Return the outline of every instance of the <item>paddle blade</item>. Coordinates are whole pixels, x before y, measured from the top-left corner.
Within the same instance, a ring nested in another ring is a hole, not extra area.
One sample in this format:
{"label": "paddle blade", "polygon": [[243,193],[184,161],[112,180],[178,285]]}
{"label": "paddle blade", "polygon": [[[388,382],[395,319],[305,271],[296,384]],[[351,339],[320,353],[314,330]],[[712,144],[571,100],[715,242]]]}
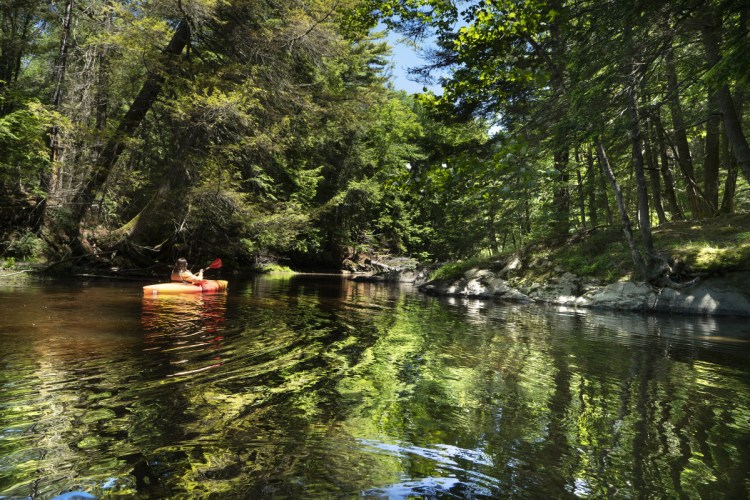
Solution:
{"label": "paddle blade", "polygon": [[216,258],[208,267],[208,269],[218,269],[222,267],[222,262],[221,258]]}

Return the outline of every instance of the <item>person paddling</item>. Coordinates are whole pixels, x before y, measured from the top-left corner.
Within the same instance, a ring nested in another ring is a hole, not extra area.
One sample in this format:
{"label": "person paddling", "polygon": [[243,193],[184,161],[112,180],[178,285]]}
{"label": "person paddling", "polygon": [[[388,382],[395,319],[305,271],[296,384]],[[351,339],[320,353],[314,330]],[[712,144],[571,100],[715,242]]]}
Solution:
{"label": "person paddling", "polygon": [[178,258],[172,271],[171,278],[172,281],[187,283],[193,283],[203,281],[203,270],[202,268],[196,276],[188,269],[188,264],[185,258]]}

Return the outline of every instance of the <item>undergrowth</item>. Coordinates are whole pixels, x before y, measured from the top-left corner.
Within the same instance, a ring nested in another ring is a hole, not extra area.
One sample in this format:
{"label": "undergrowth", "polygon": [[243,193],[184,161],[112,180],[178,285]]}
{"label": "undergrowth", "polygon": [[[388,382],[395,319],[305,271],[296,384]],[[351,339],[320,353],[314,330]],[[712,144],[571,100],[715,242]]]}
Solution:
{"label": "undergrowth", "polygon": [[[655,251],[665,257],[682,260],[693,272],[710,275],[738,271],[750,271],[750,214],[737,214],[696,221],[681,221],[668,223],[653,229]],[[621,230],[616,227],[598,229],[587,234],[571,235],[567,240],[551,242],[533,242],[522,250],[524,265],[522,272],[524,280],[543,280],[551,275],[566,272],[611,282],[632,277],[633,265],[629,249]],[[431,279],[440,280],[454,279],[475,268],[497,270],[505,265],[510,256],[520,252],[509,252],[491,257],[480,257],[446,264],[432,272]],[[636,228],[634,235],[640,250],[640,235]]]}
{"label": "undergrowth", "polygon": [[291,268],[274,263],[269,264],[264,264],[258,269],[262,273],[296,273]]}

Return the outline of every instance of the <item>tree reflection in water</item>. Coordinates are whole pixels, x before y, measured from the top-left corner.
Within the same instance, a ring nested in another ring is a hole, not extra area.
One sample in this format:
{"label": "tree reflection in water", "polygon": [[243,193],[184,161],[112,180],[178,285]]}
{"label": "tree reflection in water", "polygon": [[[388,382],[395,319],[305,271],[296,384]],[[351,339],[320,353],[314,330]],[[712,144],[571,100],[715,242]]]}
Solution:
{"label": "tree reflection in water", "polygon": [[[747,497],[750,483],[750,332],[744,320],[644,316],[424,297],[406,288],[356,283],[332,277],[300,276],[279,279],[259,278],[224,295],[145,299],[103,287],[72,294],[37,293],[30,302],[15,293],[1,296],[7,308],[0,325],[0,497],[49,497],[69,489],[83,489],[99,496],[264,498],[439,497],[478,498],[519,497]],[[66,334],[53,333],[54,322],[63,320]]]}

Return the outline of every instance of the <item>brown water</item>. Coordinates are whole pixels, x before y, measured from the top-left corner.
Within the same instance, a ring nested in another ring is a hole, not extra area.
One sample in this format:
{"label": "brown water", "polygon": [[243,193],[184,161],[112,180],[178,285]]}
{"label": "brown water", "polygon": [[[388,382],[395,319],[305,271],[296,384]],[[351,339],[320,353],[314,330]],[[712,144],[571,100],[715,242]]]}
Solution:
{"label": "brown water", "polygon": [[67,491],[86,491],[98,497],[328,498],[653,497],[747,497],[750,490],[750,324],[747,320],[655,317],[429,298],[407,287],[355,283],[331,276],[298,276],[231,283],[229,295],[142,299],[139,284],[44,284],[0,290],[0,498],[49,498]]}

